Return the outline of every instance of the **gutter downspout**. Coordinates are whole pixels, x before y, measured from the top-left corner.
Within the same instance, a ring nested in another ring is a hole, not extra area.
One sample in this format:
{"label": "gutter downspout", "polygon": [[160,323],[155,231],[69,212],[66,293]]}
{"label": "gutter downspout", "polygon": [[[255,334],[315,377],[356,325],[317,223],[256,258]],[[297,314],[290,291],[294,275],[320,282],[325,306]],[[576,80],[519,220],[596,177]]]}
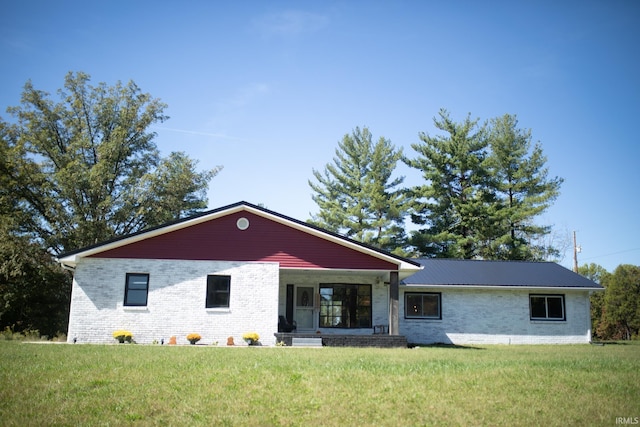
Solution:
{"label": "gutter downspout", "polygon": [[75,272],[75,267],[67,265],[60,261],[56,259],[56,261],[60,263],[61,267],[66,270],[73,272]]}

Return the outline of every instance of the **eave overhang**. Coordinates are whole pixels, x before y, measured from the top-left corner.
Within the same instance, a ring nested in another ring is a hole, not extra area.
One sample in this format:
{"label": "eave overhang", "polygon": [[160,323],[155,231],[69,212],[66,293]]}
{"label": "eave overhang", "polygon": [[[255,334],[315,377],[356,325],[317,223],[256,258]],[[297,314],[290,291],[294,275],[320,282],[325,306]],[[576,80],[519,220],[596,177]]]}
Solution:
{"label": "eave overhang", "polygon": [[306,223],[246,202],[241,202],[234,204],[160,226],[145,230],[95,245],[70,252],[61,255],[57,260],[64,268],[74,269],[80,259],[91,256],[95,256],[101,253],[167,233],[173,232],[232,214],[239,212],[248,212],[268,219],[292,228],[378,259],[397,265],[397,270],[401,273],[401,277],[407,277],[423,268],[417,261],[397,256]]}
{"label": "eave overhang", "polygon": [[550,286],[540,285],[516,285],[512,286],[506,285],[466,285],[444,284],[407,284],[401,283],[401,287],[412,288],[425,288],[440,289],[444,288],[449,289],[459,289],[498,290],[522,290],[545,291],[552,291],[556,292],[561,291],[604,291],[604,288],[598,287],[557,286],[557,285]]}

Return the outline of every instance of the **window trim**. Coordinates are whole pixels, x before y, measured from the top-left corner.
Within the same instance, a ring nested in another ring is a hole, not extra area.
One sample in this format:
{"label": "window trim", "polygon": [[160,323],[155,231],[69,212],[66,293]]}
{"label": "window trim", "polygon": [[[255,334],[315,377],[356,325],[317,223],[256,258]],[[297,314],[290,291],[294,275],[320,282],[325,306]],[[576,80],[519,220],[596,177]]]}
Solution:
{"label": "window trim", "polygon": [[[442,320],[442,292],[404,292],[404,318],[409,320],[413,319],[422,320]],[[438,306],[438,316],[423,316],[425,315],[418,316],[414,316],[408,315],[407,306],[408,308],[407,297],[412,296],[418,295],[425,296],[427,295],[432,296],[437,296]]]}
{"label": "window trim", "polygon": [[[150,277],[149,273],[126,273],[125,284],[125,290],[124,294],[123,307],[147,307],[148,303],[148,297],[149,289]],[[145,298],[144,304],[138,303],[130,303],[128,300],[129,295],[129,291],[132,290],[140,291],[142,289],[130,289],[129,286],[130,285],[129,280],[133,276],[142,276],[146,277]]]}
{"label": "window trim", "polygon": [[[231,275],[210,274],[206,276],[206,285],[205,304],[205,308],[209,310],[226,310],[230,309],[231,280]],[[209,287],[210,286],[209,282],[210,278],[222,278],[226,279],[227,283],[227,288],[226,292],[219,291],[213,290],[213,292],[210,292]],[[217,305],[213,303],[215,299],[213,296],[218,293],[227,295],[226,300],[226,305]],[[212,298],[210,304],[210,293]]]}
{"label": "window trim", "polygon": [[[566,321],[566,309],[565,294],[529,294],[529,299],[530,321],[561,322]],[[548,298],[558,298],[561,300],[562,316],[561,318],[555,317],[549,317],[549,311]],[[546,317],[534,317],[532,301],[533,297],[538,298],[545,298],[545,309]]]}

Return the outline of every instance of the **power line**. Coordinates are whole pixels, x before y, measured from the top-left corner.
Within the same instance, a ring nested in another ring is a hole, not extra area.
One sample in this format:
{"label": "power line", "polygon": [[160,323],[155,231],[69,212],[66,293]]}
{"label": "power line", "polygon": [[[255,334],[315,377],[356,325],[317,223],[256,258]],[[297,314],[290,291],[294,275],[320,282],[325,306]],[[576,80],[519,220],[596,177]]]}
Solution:
{"label": "power line", "polygon": [[630,252],[636,251],[640,250],[640,248],[635,248],[633,249],[629,249],[615,252],[606,254],[582,258],[583,261],[586,260],[604,257],[614,255]]}

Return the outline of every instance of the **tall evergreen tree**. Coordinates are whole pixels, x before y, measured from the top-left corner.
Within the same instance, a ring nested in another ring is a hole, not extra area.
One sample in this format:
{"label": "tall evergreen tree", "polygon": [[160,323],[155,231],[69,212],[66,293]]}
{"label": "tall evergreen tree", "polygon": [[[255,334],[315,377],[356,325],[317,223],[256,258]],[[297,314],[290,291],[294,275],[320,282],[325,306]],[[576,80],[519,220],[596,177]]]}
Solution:
{"label": "tall evergreen tree", "polygon": [[405,177],[392,177],[395,168],[402,155],[401,150],[397,150],[388,139],[381,137],[374,145],[372,135],[367,127],[361,129],[357,127],[351,134],[346,134],[339,143],[333,162],[326,165],[323,171],[313,170],[315,181],[310,180],[309,184],[314,192],[313,199],[320,209],[319,213],[313,216],[310,222],[316,225],[388,251],[404,255],[405,239],[404,222],[407,212],[407,197],[399,187]]}
{"label": "tall evergreen tree", "polygon": [[431,136],[425,133],[419,133],[421,143],[412,144],[412,148],[420,155],[414,159],[405,159],[406,163],[422,172],[425,183],[412,189],[411,194],[414,199],[412,218],[414,223],[425,227],[413,233],[412,240],[420,255],[427,256],[468,259],[478,257],[491,225],[486,219],[491,216],[493,195],[489,190],[488,181],[490,177],[486,168],[486,161],[488,144],[486,127],[478,124],[478,120],[472,120],[469,114],[462,123],[453,122],[447,110],[441,109],[438,117],[433,119],[435,127],[445,134]]}
{"label": "tall evergreen tree", "polygon": [[492,259],[521,260],[541,260],[558,255],[557,249],[538,243],[543,241],[542,237],[551,232],[551,227],[537,224],[535,220],[544,212],[557,197],[563,179],[556,177],[550,178],[545,164],[546,158],[539,143],[531,146],[531,131],[519,129],[516,116],[507,114],[491,120],[489,138],[491,151],[486,163],[493,176],[493,191],[497,198],[497,207],[494,211],[493,226],[494,235],[480,253],[483,258]]}

